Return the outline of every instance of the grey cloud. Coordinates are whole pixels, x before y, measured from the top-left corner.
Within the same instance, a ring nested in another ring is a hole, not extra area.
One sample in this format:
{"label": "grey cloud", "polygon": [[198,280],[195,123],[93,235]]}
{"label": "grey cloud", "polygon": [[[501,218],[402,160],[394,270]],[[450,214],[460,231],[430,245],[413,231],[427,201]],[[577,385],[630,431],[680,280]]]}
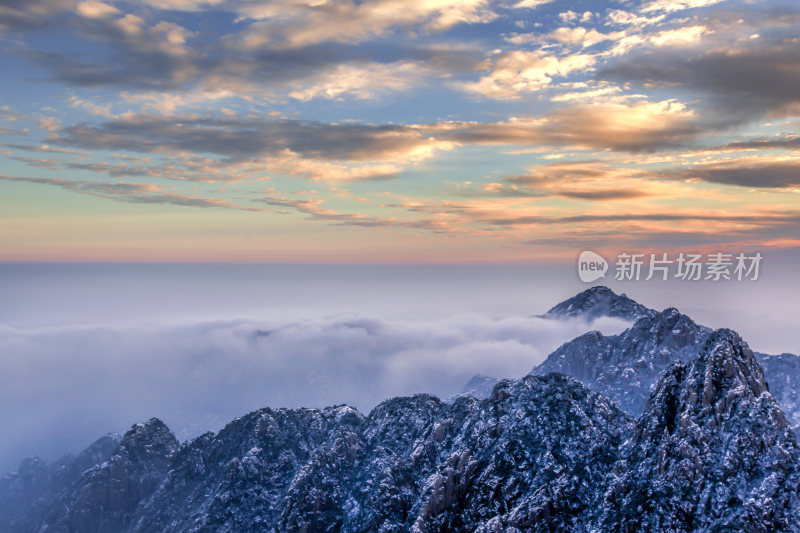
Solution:
{"label": "grey cloud", "polygon": [[435,232],[445,232],[451,230],[448,226],[433,219],[420,219],[416,220],[368,216],[349,213],[342,213],[323,208],[316,202],[312,200],[287,198],[278,196],[265,196],[258,201],[270,206],[284,208],[307,215],[309,219],[340,225],[363,227],[402,227],[429,230]]}
{"label": "grey cloud", "polygon": [[51,73],[52,79],[74,86],[89,87],[97,87],[112,85],[127,88],[151,90],[179,90],[186,87],[189,83],[197,80],[193,65],[184,58],[179,59],[157,52],[143,52],[131,47],[110,56],[105,62],[90,62],[60,53],[29,50],[25,52],[28,57]]}
{"label": "grey cloud", "polygon": [[141,165],[132,165],[118,164],[98,163],[64,162],[61,167],[74,170],[86,170],[105,173],[113,177],[136,176],[150,176],[154,173],[146,167]]}
{"label": "grey cloud", "polygon": [[650,195],[646,192],[639,189],[633,189],[617,188],[608,190],[562,190],[555,192],[555,195],[569,198],[600,201],[609,200],[634,199],[644,197]]}
{"label": "grey cloud", "polygon": [[[114,119],[97,125],[83,123],[63,128],[54,143],[85,149],[127,150],[150,153],[157,152],[185,152],[214,154],[234,160],[243,160],[266,155],[275,156],[288,149],[304,158],[329,161],[370,161],[403,158],[410,151],[436,140],[461,144],[536,145],[567,145],[635,152],[648,151],[687,143],[703,130],[700,126],[681,116],[661,117],[658,112],[651,123],[630,127],[623,123],[607,124],[608,117],[602,108],[580,106],[560,110],[547,115],[540,121],[480,123],[460,122],[413,125],[344,123],[331,124],[293,120],[199,117],[195,115],[180,115],[170,116],[143,114]],[[624,114],[628,108],[614,108]]]}
{"label": "grey cloud", "polygon": [[[102,45],[100,57],[24,48],[22,53],[49,72],[49,79],[76,86],[89,87],[113,86],[126,89],[165,92],[187,91],[200,88],[210,90],[236,87],[240,93],[263,94],[265,89],[282,90],[294,84],[313,81],[339,66],[404,61],[424,61],[427,68],[449,74],[458,69],[468,72],[479,59],[477,50],[439,48],[410,43],[369,47],[343,43],[306,43],[287,48],[275,43],[271,46],[245,47],[241,41],[260,23],[244,18],[236,26],[241,32],[222,36],[204,36],[180,27],[187,43],[171,44],[165,41],[165,31],[177,26],[158,28],[172,18],[161,12],[139,8],[127,15],[135,15],[140,25],[135,33],[122,23],[124,12],[98,14],[88,19],[78,16],[68,18],[65,25],[77,39]],[[218,5],[217,16],[229,8],[228,16],[233,20],[233,6]]]}
{"label": "grey cloud", "polygon": [[747,187],[770,188],[777,188],[796,187],[800,186],[800,162],[794,161],[773,161],[753,163],[746,161],[729,164],[712,164],[696,166],[682,174],[683,177],[698,179],[709,182]]}
{"label": "grey cloud", "polygon": [[158,187],[146,184],[121,182],[108,183],[79,180],[69,180],[54,178],[38,178],[0,175],[0,180],[32,183],[53,186],[66,190],[82,194],[86,194],[103,198],[131,203],[150,204],[167,204],[190,207],[238,209],[256,211],[261,209],[256,207],[240,206],[223,200],[182,195],[165,191]]}
{"label": "grey cloud", "polygon": [[788,150],[795,150],[800,149],[800,137],[790,136],[785,137],[768,139],[762,138],[731,142],[720,146],[708,148],[698,148],[697,151],[726,151],[749,150],[763,150],[767,149]]}
{"label": "grey cloud", "polygon": [[687,89],[707,91],[715,98],[715,102],[726,113],[706,120],[722,123],[735,123],[751,119],[752,115],[767,112],[782,113],[790,106],[800,103],[800,92],[796,91],[800,83],[800,47],[788,38],[785,42],[772,43],[759,40],[749,47],[736,50],[714,50],[697,56],[674,50],[656,51],[631,57],[599,71],[596,76],[601,79],[661,86],[679,86]]}
{"label": "grey cloud", "polygon": [[347,161],[386,159],[425,143],[429,140],[419,132],[407,126],[354,124],[326,124],[293,120],[249,119],[232,119],[186,116],[139,115],[135,117],[112,120],[99,125],[79,124],[65,128],[57,142],[66,145],[89,149],[106,149],[148,152],[180,151],[217,154],[237,161],[264,155],[277,155],[287,149],[309,159]]}
{"label": "grey cloud", "polygon": [[739,141],[726,144],[721,147],[722,150],[763,150],[767,149],[788,150],[795,150],[800,149],[800,137],[785,137],[780,139],[752,139],[748,141]]}
{"label": "grey cloud", "polygon": [[795,225],[800,223],[800,212],[779,212],[765,215],[711,215],[671,213],[633,214],[582,215],[558,217],[532,216],[482,219],[484,222],[494,225],[537,225],[572,224],[590,222],[600,222],[679,221],[703,220],[718,222],[739,222],[763,225]]}
{"label": "grey cloud", "polygon": [[27,30],[37,28],[41,28],[53,23],[58,15],[67,10],[74,4],[74,0],[0,0],[0,30],[11,31]]}
{"label": "grey cloud", "polygon": [[39,168],[52,169],[58,168],[59,164],[57,161],[47,159],[39,158],[35,158],[16,156],[10,158]]}

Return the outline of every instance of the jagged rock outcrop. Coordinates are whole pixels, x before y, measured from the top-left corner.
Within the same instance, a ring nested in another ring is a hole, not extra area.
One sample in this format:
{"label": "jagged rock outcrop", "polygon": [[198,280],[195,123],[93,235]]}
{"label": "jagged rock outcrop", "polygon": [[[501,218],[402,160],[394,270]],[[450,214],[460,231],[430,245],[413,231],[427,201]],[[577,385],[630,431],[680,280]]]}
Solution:
{"label": "jagged rock outcrop", "polygon": [[[541,375],[551,372],[561,372],[577,378],[591,388],[612,398],[625,410],[636,417],[640,414],[659,377],[675,361],[689,361],[698,355],[700,348],[711,331],[671,307],[659,313],[625,297],[623,307],[645,310],[633,326],[619,335],[606,336],[597,331],[589,332],[564,344],[555,351],[540,365],[533,369],[532,374]],[[755,352],[755,356],[762,366],[772,393],[796,432],[800,437],[800,356],[788,353],[772,355]],[[620,316],[619,312],[613,314],[611,305],[586,303],[614,301],[621,298],[605,287],[594,287],[555,306],[548,314],[558,310],[556,314],[567,316],[581,316],[583,308],[588,308],[591,316]]]}
{"label": "jagged rock outcrop", "polygon": [[555,351],[540,365],[533,369],[532,374],[541,375],[553,372],[564,373],[575,377],[591,388],[612,398],[626,411],[636,417],[640,414],[656,382],[673,361],[688,361],[698,354],[700,347],[710,333],[709,329],[697,324],[674,308],[669,308],[661,312],[641,318],[630,328],[618,335],[606,336],[597,331],[592,331],[564,344]]}
{"label": "jagged rock outcrop", "polygon": [[[584,514],[597,504],[597,488],[618,456],[617,450],[632,427],[632,420],[608,399],[587,389],[577,380],[556,374],[498,383],[490,398],[462,397],[450,405],[428,395],[391,399],[377,406],[367,418],[350,408],[260,410],[234,421],[216,435],[206,434],[177,448],[158,420],[133,427],[110,459],[84,473],[71,491],[60,494],[42,519],[40,531],[168,532],[329,531],[437,532],[454,531],[571,531],[581,526]],[[152,484],[160,476],[157,490]]]}
{"label": "jagged rock outcrop", "polygon": [[100,438],[76,456],[67,455],[49,465],[37,457],[32,457],[23,461],[17,472],[0,477],[0,531],[11,533],[34,531],[51,503],[61,492],[70,490],[84,472],[108,460],[117,448],[122,437],[113,433]]}
{"label": "jagged rock outcrop", "polygon": [[631,532],[636,531],[800,531],[800,453],[795,436],[768,387],[761,368],[751,350],[737,334],[729,330],[718,330],[709,337],[698,358],[689,363],[675,363],[661,379],[636,426],[631,442],[623,451],[624,458],[614,469],[598,523],[602,530]]}
{"label": "jagged rock outcrop", "polygon": [[588,321],[594,320],[600,317],[613,317],[634,322],[640,318],[654,315],[656,311],[647,308],[623,294],[619,295],[605,286],[594,286],[558,304],[545,313],[542,317],[551,319],[582,318]]}
{"label": "jagged rock outcrop", "polygon": [[145,503],[130,531],[144,532],[157,531],[229,531],[233,532],[258,530],[267,526],[276,527],[284,510],[284,501],[293,486],[299,491],[304,479],[295,480],[303,468],[312,463],[317,452],[333,446],[338,434],[362,423],[363,416],[353,409],[345,406],[322,409],[262,409],[236,419],[215,435],[205,434],[183,445],[176,453],[169,472],[154,495]]}
{"label": "jagged rock outcrop", "polygon": [[178,449],[179,443],[166,426],[159,419],[152,419],[144,423],[135,424],[122,438],[113,455],[106,461],[83,473],[74,486],[62,491],[50,506],[40,525],[39,531],[62,533],[78,531],[84,533],[101,533],[126,531],[133,522],[140,503],[149,498],[161,483],[168,470],[173,453]]}

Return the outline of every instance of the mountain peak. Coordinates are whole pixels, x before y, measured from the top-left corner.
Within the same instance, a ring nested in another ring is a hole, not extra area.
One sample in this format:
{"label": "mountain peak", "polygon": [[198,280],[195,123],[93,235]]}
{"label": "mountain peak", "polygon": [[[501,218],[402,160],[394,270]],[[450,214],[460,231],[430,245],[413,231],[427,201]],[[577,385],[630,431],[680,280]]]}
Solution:
{"label": "mountain peak", "polygon": [[623,293],[618,295],[612,290],[604,286],[594,286],[556,305],[543,315],[544,318],[561,319],[580,317],[591,321],[603,316],[615,317],[633,321],[646,316],[652,316],[656,312],[640,304]]}
{"label": "mountain peak", "polygon": [[798,518],[799,450],[794,435],[777,403],[768,391],[760,365],[747,345],[734,331],[716,330],[708,337],[698,357],[690,362],[676,362],[662,375],[639,420],[623,460],[615,469],[615,474],[605,497],[603,530],[642,531],[664,530],[685,531],[685,524],[692,524],[692,531],[795,531]]}
{"label": "mountain peak", "polygon": [[648,314],[638,319],[630,328],[616,336],[606,336],[594,330],[566,343],[550,354],[542,364],[533,369],[532,373],[539,375],[551,372],[559,372],[574,376],[590,387],[610,397],[629,413],[635,415],[640,414],[653,388],[664,371],[675,361],[689,361],[697,356],[704,341],[711,332],[674,308],[668,308],[660,312],[648,310]]}
{"label": "mountain peak", "polygon": [[727,329],[720,329],[713,332],[707,340],[694,365],[702,365],[698,370],[703,370],[703,405],[708,406],[724,395],[729,395],[736,393],[748,392],[756,397],[769,390],[763,371],[754,354],[745,341],[734,331]]}
{"label": "mountain peak", "polygon": [[488,398],[491,394],[494,387],[498,382],[498,379],[481,374],[476,374],[466,383],[462,390],[461,394],[470,394],[479,398]]}
{"label": "mountain peak", "polygon": [[118,453],[134,458],[143,458],[148,456],[163,457],[171,455],[179,446],[178,441],[163,422],[156,418],[152,418],[146,422],[136,423],[125,434],[121,440]]}

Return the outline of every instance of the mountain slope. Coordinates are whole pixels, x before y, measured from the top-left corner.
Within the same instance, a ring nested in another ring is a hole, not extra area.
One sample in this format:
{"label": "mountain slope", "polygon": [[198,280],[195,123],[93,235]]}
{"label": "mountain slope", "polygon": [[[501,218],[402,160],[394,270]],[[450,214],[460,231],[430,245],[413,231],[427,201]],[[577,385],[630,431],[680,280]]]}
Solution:
{"label": "mountain slope", "polygon": [[77,456],[65,456],[49,465],[37,457],[32,457],[23,461],[18,471],[0,478],[0,531],[10,533],[34,531],[51,503],[61,492],[66,491],[74,485],[84,472],[108,460],[118,447],[122,438],[119,434],[109,434],[97,440]]}
{"label": "mountain slope", "polygon": [[710,333],[709,329],[699,325],[672,307],[661,312],[641,318],[630,328],[616,336],[606,336],[597,331],[589,332],[566,343],[553,352],[543,363],[532,370],[532,374],[539,375],[555,372],[567,374],[575,377],[593,389],[612,398],[626,411],[635,416],[640,414],[651,391],[662,374],[673,361],[686,361],[696,356],[702,343]]}
{"label": "mountain slope", "polygon": [[631,443],[624,451],[625,458],[615,467],[600,521],[604,530],[625,531],[797,531],[800,527],[800,453],[795,436],[775,400],[769,392],[762,370],[749,348],[735,332],[719,329],[711,335],[698,358],[689,363],[677,363],[663,376],[637,424]]}
{"label": "mountain slope", "polygon": [[[606,312],[611,306],[586,304],[593,301],[616,301],[623,297],[626,306],[645,309],[643,317],[637,320],[631,328],[616,336],[606,336],[594,330],[566,343],[553,352],[543,363],[533,369],[531,374],[536,375],[558,372],[575,377],[591,388],[612,398],[627,412],[635,416],[640,414],[659,377],[675,361],[689,361],[698,355],[700,348],[711,331],[671,307],[659,313],[648,309],[623,295],[618,296],[605,287],[594,287],[555,306],[548,314],[556,310],[562,315],[569,309],[578,317],[586,308],[592,317],[620,315]],[[800,434],[800,357],[792,354],[771,355],[754,353],[761,364],[771,391],[799,436]]]}
{"label": "mountain slope", "polygon": [[596,490],[618,456],[617,450],[632,427],[632,420],[609,401],[567,376],[552,375],[498,383],[489,399],[460,398],[451,405],[427,395],[391,399],[376,407],[366,419],[351,408],[260,410],[232,422],[217,435],[207,434],[176,448],[160,421],[134,426],[109,460],[85,472],[70,490],[60,493],[38,525],[45,531],[112,532],[375,531],[575,531],[600,495]]}
{"label": "mountain slope", "polygon": [[500,381],[496,378],[480,374],[476,374],[465,384],[460,393],[447,399],[447,403],[451,403],[460,397],[467,396],[472,396],[478,398],[486,398],[490,397],[496,384]]}
{"label": "mountain slope", "polygon": [[152,419],[147,422],[134,425],[122,438],[113,455],[106,461],[84,472],[73,486],[68,487],[57,496],[44,517],[41,525],[46,526],[46,531],[63,532],[79,531],[89,533],[101,533],[126,530],[135,518],[139,504],[149,498],[161,482],[167,472],[172,454],[177,450],[179,443],[164,424],[159,419]]}

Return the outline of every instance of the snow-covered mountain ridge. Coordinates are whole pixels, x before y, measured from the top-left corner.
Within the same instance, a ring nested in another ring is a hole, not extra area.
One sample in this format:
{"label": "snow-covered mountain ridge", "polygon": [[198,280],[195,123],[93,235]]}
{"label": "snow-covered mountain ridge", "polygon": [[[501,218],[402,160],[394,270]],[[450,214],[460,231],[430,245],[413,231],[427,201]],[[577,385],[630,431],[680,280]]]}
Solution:
{"label": "snow-covered mountain ridge", "polygon": [[[393,532],[654,531],[800,531],[800,446],[757,357],[735,331],[706,329],[673,308],[640,317],[630,329],[615,337],[590,332],[557,349],[546,361],[547,367],[519,380],[500,380],[483,399],[489,380],[478,378],[467,392],[447,403],[427,394],[386,400],[366,415],[344,405],[320,409],[260,409],[234,420],[216,434],[208,433],[181,445],[158,419],[135,425],[124,436],[105,436],[80,455],[49,465],[35,459],[26,460],[17,472],[0,478],[0,532],[77,532]],[[771,365],[793,365],[791,356],[766,356]],[[620,407],[641,412],[636,419]]]}

